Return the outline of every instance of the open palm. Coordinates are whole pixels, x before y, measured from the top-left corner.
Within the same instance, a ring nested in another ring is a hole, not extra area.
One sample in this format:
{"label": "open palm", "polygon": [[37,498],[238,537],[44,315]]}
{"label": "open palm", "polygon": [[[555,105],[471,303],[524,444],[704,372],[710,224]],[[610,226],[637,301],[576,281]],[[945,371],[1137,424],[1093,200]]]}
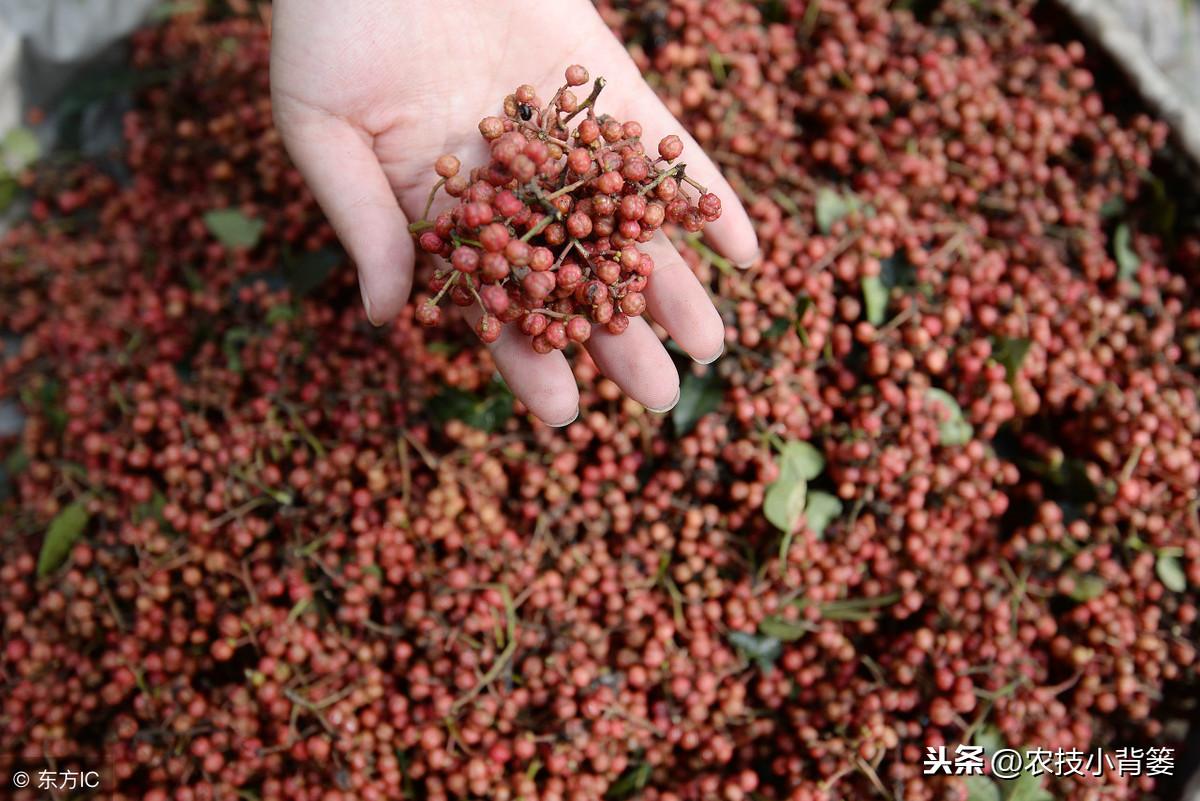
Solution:
{"label": "open palm", "polygon": [[[420,215],[434,179],[433,163],[441,153],[457,154],[468,167],[487,162],[488,150],[476,127],[480,118],[498,112],[499,101],[522,83],[532,84],[547,97],[560,85],[565,67],[576,62],[608,80],[599,108],[620,118],[641,121],[650,147],[670,132],[683,137],[689,174],[720,197],[725,214],[706,229],[717,248],[740,265],[754,261],[758,246],[750,222],[731,188],[642,79],[622,45],[610,33],[587,0],[522,0],[518,2],[365,0],[277,0],[273,19],[271,77],[274,112],[284,143],[357,266],[367,316],[377,325],[393,318],[406,303],[411,289],[415,251],[406,226]],[[649,312],[692,357],[705,363],[721,355],[724,327],[707,294],[662,233],[643,247],[657,265],[645,291]],[[670,408],[678,400],[679,378],[665,349],[644,320],[636,317],[619,337],[598,326],[585,346],[601,370],[633,398],[656,412]],[[560,350],[540,355],[512,325],[489,348],[509,386],[534,414],[553,426],[566,424],[577,416],[579,396],[571,370]]]}

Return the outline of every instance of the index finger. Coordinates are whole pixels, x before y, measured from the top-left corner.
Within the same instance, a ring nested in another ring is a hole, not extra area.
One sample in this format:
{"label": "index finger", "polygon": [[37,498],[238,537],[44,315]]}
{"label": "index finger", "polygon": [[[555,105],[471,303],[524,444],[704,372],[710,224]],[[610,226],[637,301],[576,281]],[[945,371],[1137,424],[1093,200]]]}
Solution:
{"label": "index finger", "polygon": [[[658,145],[662,138],[671,134],[679,136],[684,146],[680,161],[686,164],[686,174],[720,199],[722,212],[718,219],[705,225],[705,237],[726,257],[744,269],[753,264],[760,256],[758,240],[750,219],[735,191],[701,147],[672,114],[639,75],[636,81],[628,83],[629,89],[616,93],[619,107],[625,119],[634,119],[641,123],[643,130],[642,140],[648,155],[656,156]],[[687,188],[688,193],[697,194],[695,188]],[[620,89],[614,82],[613,89]]]}

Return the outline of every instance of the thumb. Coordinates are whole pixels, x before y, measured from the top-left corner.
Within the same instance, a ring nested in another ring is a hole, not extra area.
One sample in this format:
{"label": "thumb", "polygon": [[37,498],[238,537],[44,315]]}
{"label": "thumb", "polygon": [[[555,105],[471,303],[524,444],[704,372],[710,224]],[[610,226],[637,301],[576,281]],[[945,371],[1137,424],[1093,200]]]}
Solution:
{"label": "thumb", "polygon": [[369,135],[342,119],[308,107],[295,108],[285,101],[277,101],[276,119],[285,146],[357,267],[365,310],[371,322],[379,326],[395,317],[407,301],[411,288],[415,251],[408,229],[408,221],[370,144]]}

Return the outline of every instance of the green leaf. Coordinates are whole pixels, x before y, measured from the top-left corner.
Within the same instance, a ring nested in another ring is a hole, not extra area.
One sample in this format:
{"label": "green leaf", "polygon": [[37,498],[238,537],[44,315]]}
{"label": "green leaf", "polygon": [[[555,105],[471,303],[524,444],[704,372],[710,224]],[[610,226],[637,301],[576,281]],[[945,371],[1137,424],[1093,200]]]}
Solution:
{"label": "green leaf", "polygon": [[26,469],[30,461],[22,446],[18,444],[10,452],[3,462],[0,462],[0,502],[7,500],[14,494],[14,481],[17,475]]}
{"label": "green leaf", "polygon": [[1111,219],[1122,215],[1126,209],[1126,204],[1123,198],[1118,194],[1107,199],[1102,205],[1099,210],[1100,216],[1104,219]]}
{"label": "green leaf", "polygon": [[716,81],[716,86],[721,86],[726,80],[728,76],[724,56],[714,47],[709,47],[709,56],[710,68]]}
{"label": "green leaf", "polygon": [[1116,228],[1113,243],[1113,253],[1118,269],[1118,279],[1127,281],[1133,280],[1141,264],[1141,260],[1132,247],[1131,240],[1131,233],[1128,224],[1122,223]]}
{"label": "green leaf", "polygon": [[1001,795],[1004,801],[1054,801],[1052,796],[1042,786],[1042,776],[1035,775],[1027,771],[1022,771],[1018,776],[1011,780],[998,782]]}
{"label": "green leaf", "polygon": [[961,408],[954,397],[944,390],[935,387],[927,390],[926,396],[930,400],[943,407],[947,416],[939,424],[939,437],[941,445],[946,446],[965,445],[973,436],[973,427],[965,421]]}
{"label": "green leaf", "polygon": [[0,212],[4,211],[11,205],[17,194],[19,186],[16,180],[6,175],[0,170]]}
{"label": "green leaf", "polygon": [[61,434],[65,428],[68,418],[65,410],[61,401],[61,384],[56,379],[50,378],[44,380],[37,386],[26,384],[20,390],[19,396],[26,409],[31,412],[40,412],[51,425],[56,434]]}
{"label": "green leaf", "polygon": [[974,744],[983,747],[986,754],[991,755],[997,751],[1006,747],[1005,742],[999,730],[994,726],[988,725],[980,728],[976,733],[974,737]]}
{"label": "green leaf", "polygon": [[1150,220],[1161,235],[1168,236],[1173,235],[1178,217],[1178,206],[1168,190],[1165,182],[1149,171],[1143,171],[1142,178],[1149,185],[1151,196],[1148,211]]}
{"label": "green leaf", "polygon": [[809,296],[805,295],[798,300],[795,322],[795,328],[803,346],[809,348],[810,340],[803,319],[808,309],[814,305],[812,300]]}
{"label": "green leaf", "polygon": [[882,260],[880,264],[880,272],[879,277],[884,287],[890,289],[898,287],[905,288],[911,288],[916,286],[917,269],[902,252],[901,253]]}
{"label": "green leaf", "polygon": [[837,497],[829,493],[821,491],[814,491],[808,494],[805,512],[808,527],[818,536],[822,535],[830,522],[838,517],[843,512],[843,505]]}
{"label": "green leaf", "polygon": [[993,344],[993,358],[1005,367],[1007,380],[1011,382],[1019,371],[1031,347],[1032,341],[1027,338],[1017,338],[997,337]]}
{"label": "green leaf", "polygon": [[961,408],[954,396],[944,390],[934,387],[930,387],[926,393],[927,398],[942,406],[950,418],[961,418],[963,415]]}
{"label": "green leaf", "polygon": [[1181,593],[1187,589],[1187,579],[1182,566],[1177,556],[1168,552],[1159,552],[1156,561],[1156,574],[1163,585],[1172,592]]}
{"label": "green leaf", "polygon": [[781,471],[785,473],[791,470],[796,475],[806,480],[814,479],[821,473],[825,465],[824,454],[807,442],[794,440],[786,443],[780,451],[780,463]]}
{"label": "green leaf", "polygon": [[462,351],[462,346],[459,342],[438,341],[428,342],[425,347],[427,351],[438,355],[450,357],[455,355]]}
{"label": "green leaf", "polygon": [[815,625],[803,620],[792,621],[776,616],[766,618],[760,623],[758,631],[761,636],[774,639],[783,642],[792,642],[815,630]]}
{"label": "green leaf", "polygon": [[1093,574],[1075,576],[1075,585],[1069,596],[1077,602],[1083,603],[1098,597],[1106,591],[1107,585],[1103,579]]}
{"label": "green leaf", "polygon": [[829,234],[835,223],[861,208],[861,201],[851,192],[842,193],[830,187],[821,187],[817,193],[815,201],[815,216],[818,229],[824,234]]}
{"label": "green leaf", "polygon": [[50,523],[40,551],[37,567],[38,576],[45,576],[53,572],[64,562],[73,546],[81,536],[89,520],[89,515],[83,502],[76,502],[63,509]]}
{"label": "green leaf", "polygon": [[724,392],[720,379],[713,370],[707,370],[701,376],[689,371],[684,377],[681,384],[679,401],[671,412],[671,418],[677,433],[682,434],[691,431],[703,416],[717,410],[723,398]]}
{"label": "green leaf", "polygon": [[250,329],[238,326],[230,329],[225,332],[222,343],[222,348],[227,360],[229,369],[238,373],[243,372],[243,364],[241,358],[241,348],[249,341],[251,334]]}
{"label": "green leaf", "polygon": [[268,324],[272,324],[282,321],[290,321],[296,318],[296,310],[293,306],[286,304],[280,304],[271,307],[268,311],[265,319]]}
{"label": "green leaf", "polygon": [[791,326],[791,321],[783,317],[773,318],[771,325],[764,331],[763,336],[768,339],[773,339],[777,338],[786,332]]}
{"label": "green leaf", "polygon": [[973,436],[974,432],[973,427],[962,418],[947,422],[938,428],[941,444],[954,446],[967,444]]}
{"label": "green leaf", "polygon": [[22,445],[18,444],[8,455],[4,462],[4,466],[10,475],[16,475],[24,471],[30,463],[30,460]]}
{"label": "green leaf", "polygon": [[963,778],[967,791],[967,801],[1001,801],[1001,795],[999,787],[991,778],[981,775],[969,775]]}
{"label": "green leaf", "polygon": [[247,248],[254,247],[258,242],[265,224],[262,220],[248,218],[237,209],[212,210],[204,214],[203,219],[208,230],[224,245],[231,248],[243,247]]}
{"label": "green leaf", "polygon": [[133,508],[131,516],[136,525],[148,519],[153,519],[163,522],[163,510],[166,504],[166,497],[159,491],[155,491],[150,501],[138,504]]}
{"label": "green leaf", "polygon": [[[780,471],[779,478],[768,487],[764,497],[763,511],[768,520],[787,535],[793,533],[806,506],[807,492],[807,482],[821,473],[825,463],[822,453],[810,444],[802,441],[788,441],[780,450],[778,461]],[[780,559],[785,562],[792,538],[785,536],[780,549]]]}
{"label": "green leaf", "polygon": [[[800,515],[804,512],[807,490],[807,483],[805,479],[795,474],[784,474],[768,487],[764,496],[763,510],[767,520],[786,534],[792,533],[798,524]],[[781,549],[781,559],[785,559],[790,542],[790,538]]]}
{"label": "green leaf", "polygon": [[173,16],[186,13],[190,13],[198,8],[200,4],[197,0],[181,0],[177,2],[164,2],[157,6],[151,9],[148,15],[149,19],[154,22],[160,22],[169,19]]}
{"label": "green leaf", "polygon": [[331,248],[325,248],[315,251],[307,251],[297,256],[285,255],[283,266],[285,278],[295,295],[303,295],[312,291],[322,284],[343,259],[343,254],[338,250]]}
{"label": "green leaf", "polygon": [[431,401],[434,415],[441,423],[456,418],[474,428],[491,433],[503,427],[513,413],[513,397],[506,387],[493,383],[486,396],[479,396],[453,387],[443,390]]}
{"label": "green leaf", "polygon": [[36,135],[30,129],[18,126],[8,131],[0,142],[0,160],[7,169],[14,173],[19,171],[36,160],[41,154],[41,147]]}
{"label": "green leaf", "polygon": [[747,658],[754,661],[765,670],[771,668],[782,652],[781,642],[774,637],[748,633],[740,631],[733,631],[728,636],[730,643]]}
{"label": "green leaf", "polygon": [[623,799],[633,797],[643,789],[649,780],[653,767],[645,761],[629,768],[616,779],[605,794],[607,799]]}
{"label": "green leaf", "polygon": [[1072,457],[1050,467],[1046,473],[1046,479],[1054,491],[1054,497],[1076,503],[1085,503],[1095,500],[1098,495],[1097,489],[1088,476],[1085,461]]}
{"label": "green leaf", "polygon": [[889,291],[879,276],[867,276],[862,279],[861,284],[867,319],[872,325],[878,327],[885,321],[889,296]]}

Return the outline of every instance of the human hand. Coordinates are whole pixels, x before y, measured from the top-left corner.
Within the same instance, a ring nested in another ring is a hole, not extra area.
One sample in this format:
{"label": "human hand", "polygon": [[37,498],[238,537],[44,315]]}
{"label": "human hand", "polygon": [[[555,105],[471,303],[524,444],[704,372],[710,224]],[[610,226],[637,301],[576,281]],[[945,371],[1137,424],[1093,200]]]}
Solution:
{"label": "human hand", "polygon": [[[578,62],[608,81],[600,107],[620,119],[641,121],[649,148],[671,132],[682,137],[689,175],[720,197],[724,213],[705,228],[714,245],[735,263],[747,265],[759,255],[754,230],[734,191],[641,77],[635,65],[587,0],[489,2],[452,0],[434,3],[391,0],[276,0],[272,26],[271,80],[274,114],[285,145],[355,263],[368,319],[379,325],[399,314],[411,291],[415,253],[407,225],[423,211],[438,155],[455,153],[468,167],[488,162],[487,146],[476,128],[481,117],[497,113],[499,101],[520,84],[531,83],[547,98],[561,82],[565,66]],[[648,311],[689,355],[704,364],[717,358],[723,350],[724,326],[707,293],[662,232],[640,248],[653,256],[656,268],[645,290]],[[669,356],[647,322],[639,317],[619,336],[597,327],[585,346],[599,368],[633,398],[655,412],[668,410],[679,400],[679,377]],[[574,377],[562,352],[536,353],[527,338],[511,325],[488,347],[510,388],[536,416],[551,425],[566,425],[578,415],[579,396]]]}

